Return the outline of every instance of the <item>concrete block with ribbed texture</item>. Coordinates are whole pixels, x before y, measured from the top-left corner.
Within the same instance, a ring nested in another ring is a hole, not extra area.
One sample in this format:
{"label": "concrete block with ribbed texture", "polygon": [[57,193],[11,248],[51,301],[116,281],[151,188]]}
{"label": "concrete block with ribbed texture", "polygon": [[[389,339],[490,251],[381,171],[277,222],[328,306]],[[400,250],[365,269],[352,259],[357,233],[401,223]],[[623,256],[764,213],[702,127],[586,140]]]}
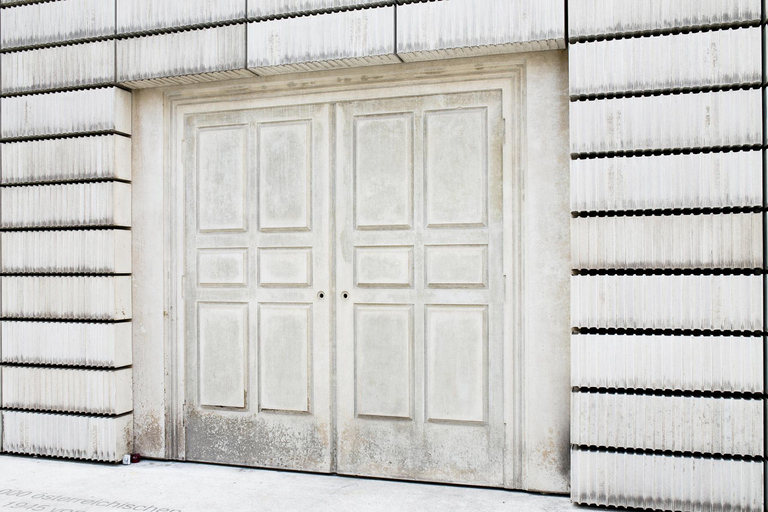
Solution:
{"label": "concrete block with ribbed texture", "polygon": [[123,182],[96,182],[47,185],[36,185],[0,188],[0,225],[4,228],[34,228],[112,226],[127,227],[131,225],[131,185]]}
{"label": "concrete block with ribbed texture", "polygon": [[394,63],[401,62],[395,55],[395,7],[376,8],[248,23],[248,67],[261,75]]}
{"label": "concrete block with ribbed texture", "polygon": [[252,73],[246,69],[245,24],[226,26],[173,33],[122,39],[117,42],[117,80],[134,88],[248,77],[253,77]]}
{"label": "concrete block with ribbed texture", "polygon": [[132,390],[132,368],[113,370],[20,367],[6,366],[2,375],[2,402],[5,409],[15,409],[75,413],[119,415],[129,412],[133,409]]}
{"label": "concrete block with ribbed texture", "polygon": [[131,272],[131,230],[92,230],[38,231],[8,231],[0,233],[0,252],[2,256],[0,267],[3,273],[12,274],[38,273],[43,274],[87,274],[91,273],[100,274],[110,273],[127,274]]}
{"label": "concrete block with ribbed texture", "polygon": [[572,45],[569,52],[569,89],[572,96],[590,95],[713,87],[747,84],[758,84],[762,83],[761,30],[758,26],[731,30],[723,30],[592,42]]}
{"label": "concrete block with ribbed texture", "polygon": [[0,361],[6,363],[21,364],[118,368],[131,365],[132,360],[132,346],[131,342],[132,328],[131,322],[108,323],[54,322],[36,321],[1,321],[0,326],[0,339],[2,346]]}
{"label": "concrete block with ribbed texture", "polygon": [[615,448],[713,455],[730,455],[760,457],[764,451],[764,405],[761,399],[706,398],[677,396],[665,396],[574,392],[572,396],[571,423],[571,444],[585,447]]}
{"label": "concrete block with ribbed texture", "polygon": [[659,151],[681,149],[754,146],[762,143],[762,104],[761,91],[754,89],[703,93],[667,95],[648,97],[633,97],[588,101],[578,101],[570,103],[570,133],[572,154],[615,152],[620,151]]}
{"label": "concrete block with ribbed texture", "polygon": [[747,206],[752,207],[762,205],[762,151],[740,151],[738,152],[587,159],[571,160],[571,211],[607,211],[712,208]]}
{"label": "concrete block with ribbed texture", "polygon": [[453,0],[441,2],[413,3],[397,7],[397,53],[404,61],[434,60],[439,59],[526,51],[560,49],[565,47],[564,0]]}
{"label": "concrete block with ribbed texture", "polygon": [[111,462],[119,462],[124,455],[132,452],[133,440],[133,416],[129,414],[117,417],[92,416],[13,411],[2,411],[3,437],[3,448],[5,452],[34,455],[39,455]]}
{"label": "concrete block with ribbed texture", "polygon": [[117,32],[121,34],[155,32],[159,30],[193,26],[208,25],[236,20],[245,20],[246,14],[246,0],[115,0],[117,4]]}
{"label": "concrete block with ribbed texture", "polygon": [[[107,37],[115,34],[115,2],[108,0],[59,0],[33,3],[3,9],[0,19],[0,48],[6,49],[29,47],[57,43]],[[5,0],[3,6],[12,2]]]}
{"label": "concrete block with ribbed texture", "polygon": [[755,275],[604,275],[591,276],[577,275],[571,279],[571,320],[573,328],[665,329],[731,331],[760,331],[763,325],[763,276]]}
{"label": "concrete block with ribbed texture", "polygon": [[3,115],[0,121],[2,138],[7,139],[31,138],[58,135],[83,134],[107,131],[113,131],[125,134],[131,134],[131,93],[115,87],[0,98],[0,107]]}
{"label": "concrete block with ribbed texture", "polygon": [[593,217],[580,217],[571,219],[572,269],[729,269],[736,268],[757,269],[763,266],[763,216],[759,213],[729,214]]}
{"label": "concrete block with ribbed texture", "polygon": [[0,279],[2,290],[2,316],[6,318],[31,319],[86,320],[123,320],[130,319],[132,314],[131,299],[131,276],[101,276],[97,277],[71,276],[5,276]]}
{"label": "concrete block with ribbed texture", "polygon": [[644,33],[657,33],[661,31],[676,31],[695,28],[709,28],[759,22],[761,15],[761,4],[759,0],[568,0],[569,14],[569,37],[611,36]]}
{"label": "concrete block with ribbed texture", "polygon": [[[252,19],[280,16],[301,15],[323,12],[388,5],[396,4],[395,0],[248,0],[248,17]],[[404,3],[400,1],[396,3]]]}
{"label": "concrete block with ribbed texture", "polygon": [[763,339],[759,336],[704,336],[576,334],[571,337],[571,386],[579,388],[661,390],[739,393],[760,393],[764,392],[763,371]]}
{"label": "concrete block with ribbed texture", "polygon": [[571,453],[572,486],[570,499],[577,504],[644,509],[681,511],[685,512],[735,510],[743,512],[763,512],[764,465],[762,461],[683,457],[664,455],[650,455],[588,451],[573,449]]}
{"label": "concrete block with ribbed texture", "polygon": [[2,155],[0,181],[4,184],[19,184],[49,182],[114,179],[130,181],[131,177],[131,138],[119,135],[106,135],[6,143],[0,144],[0,151]]}
{"label": "concrete block with ribbed texture", "polygon": [[115,41],[99,41],[72,45],[35,49],[9,53],[3,53],[0,57],[0,65],[3,71],[0,85],[3,94],[11,94],[111,84],[115,84]]}

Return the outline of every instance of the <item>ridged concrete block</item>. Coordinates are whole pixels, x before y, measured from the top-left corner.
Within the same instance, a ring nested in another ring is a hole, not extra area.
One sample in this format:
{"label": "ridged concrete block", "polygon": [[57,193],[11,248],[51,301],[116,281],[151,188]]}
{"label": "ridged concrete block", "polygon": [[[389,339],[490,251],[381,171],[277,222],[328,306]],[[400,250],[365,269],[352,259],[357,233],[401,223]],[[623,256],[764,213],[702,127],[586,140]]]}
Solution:
{"label": "ridged concrete block", "polygon": [[725,86],[740,84],[758,84],[762,83],[761,34],[760,26],[740,29],[601,41],[571,45],[569,52],[569,74],[570,94],[574,96]]}
{"label": "ridged concrete block", "polygon": [[[185,83],[178,79],[186,76],[186,82],[252,77],[252,73],[245,69],[246,63],[245,53],[246,49],[245,40],[246,26],[242,24],[174,33],[124,39],[117,41],[117,57],[118,61],[117,74],[119,82],[148,87],[172,83]],[[145,83],[133,84],[140,81],[149,81]]]}
{"label": "ridged concrete block", "polygon": [[4,184],[18,184],[85,180],[108,179],[131,180],[131,138],[118,135],[108,135],[6,143],[0,145],[1,165],[0,181]]}
{"label": "ridged concrete block", "polygon": [[745,275],[705,275],[683,276],[645,275],[595,276],[573,276],[571,283],[571,325],[576,328],[676,329],[743,331],[762,331],[763,321],[763,276]]}
{"label": "ridged concrete block", "polygon": [[108,370],[89,370],[58,368],[39,368],[6,366],[2,371],[2,404],[5,409],[15,409],[117,415],[129,412],[133,409],[132,390],[132,369]]}
{"label": "ridged concrete block", "polygon": [[127,274],[131,272],[131,232],[127,230],[68,230],[66,231],[9,231],[0,233],[0,249],[2,256],[0,267],[3,273],[25,274],[29,273],[56,274],[74,273],[79,274],[97,273],[104,274],[108,273]]}
{"label": "ridged concrete block", "polygon": [[571,239],[572,269],[615,269],[736,268],[757,269],[763,266],[763,216],[759,213],[738,214],[590,217],[572,218],[571,223]]}
{"label": "ridged concrete block", "polygon": [[2,349],[1,354],[3,363],[119,368],[130,365],[132,361],[132,327],[130,322],[110,323],[35,322],[19,321],[0,321]]}
{"label": "ridged concrete block", "polygon": [[764,449],[764,405],[761,399],[706,398],[665,396],[585,393],[574,392],[571,401],[571,444],[585,447],[603,447],[718,455],[762,456]]}
{"label": "ridged concrete block", "polygon": [[277,16],[302,15],[332,11],[394,4],[395,0],[248,0],[248,17],[252,19],[273,17]]}
{"label": "ridged concrete block", "polygon": [[580,334],[571,336],[571,383],[572,387],[608,389],[653,389],[679,391],[688,391],[762,393],[764,389],[763,376],[763,339],[758,336],[658,336],[636,335],[592,335]]}
{"label": "ridged concrete block", "polygon": [[671,510],[687,512],[737,510],[743,512],[759,512],[763,511],[764,465],[762,461],[727,460],[659,455],[646,455],[575,450],[571,451],[571,500],[578,504],[642,509]]}
{"label": "ridged concrete block", "polygon": [[112,462],[119,462],[124,455],[132,452],[133,440],[133,416],[129,414],[118,417],[103,417],[12,411],[2,411],[3,433],[3,448],[5,452]]}
{"label": "ridged concrete block", "polygon": [[77,87],[111,84],[115,83],[115,41],[101,41],[72,45],[37,49],[1,54],[0,65],[3,71],[0,83],[2,93],[6,94],[63,89]]}
{"label": "ridged concrete block", "polygon": [[7,228],[116,226],[127,227],[131,225],[131,185],[123,182],[96,182],[50,185],[37,185],[0,188],[0,226]]}
{"label": "ridged concrete block", "polygon": [[99,38],[115,34],[115,2],[110,0],[58,0],[17,6],[3,10],[0,19],[0,48],[5,49],[28,47],[63,42]]}
{"label": "ridged concrete block", "polygon": [[571,161],[571,211],[606,211],[670,209],[683,208],[713,208],[762,205],[762,151],[741,151],[739,152],[656,156],[646,157],[583,159]]}
{"label": "ridged concrete block", "polygon": [[126,134],[131,134],[131,93],[115,87],[62,92],[4,98],[0,99],[2,137],[6,139],[27,138],[80,133],[84,134],[103,131],[114,131]]}
{"label": "ridged concrete block", "polygon": [[438,2],[414,3],[398,7],[397,26],[397,53],[404,61],[417,61],[525,51],[556,49],[565,48],[564,4],[562,0],[451,0]]}
{"label": "ridged concrete block", "polygon": [[262,75],[401,62],[395,55],[395,7],[376,8],[248,23],[248,67]]}
{"label": "ridged concrete block", "polygon": [[623,151],[645,151],[754,145],[762,144],[762,106],[761,91],[756,89],[705,93],[622,98],[592,101],[578,101],[570,103],[570,130],[571,150],[572,154]]}
{"label": "ridged concrete block", "polygon": [[163,29],[207,25],[235,20],[244,20],[246,16],[246,0],[117,0],[117,30],[119,34],[151,32]]}
{"label": "ridged concrete block", "polygon": [[33,319],[97,320],[123,320],[131,318],[131,277],[125,276],[85,277],[77,276],[5,276],[0,279],[2,287],[2,316],[6,318]]}
{"label": "ridged concrete block", "polygon": [[572,0],[568,0],[569,11],[569,34],[570,38],[594,36],[610,36],[625,34],[649,33],[668,30],[677,30],[749,23],[759,21],[761,17],[761,0]]}

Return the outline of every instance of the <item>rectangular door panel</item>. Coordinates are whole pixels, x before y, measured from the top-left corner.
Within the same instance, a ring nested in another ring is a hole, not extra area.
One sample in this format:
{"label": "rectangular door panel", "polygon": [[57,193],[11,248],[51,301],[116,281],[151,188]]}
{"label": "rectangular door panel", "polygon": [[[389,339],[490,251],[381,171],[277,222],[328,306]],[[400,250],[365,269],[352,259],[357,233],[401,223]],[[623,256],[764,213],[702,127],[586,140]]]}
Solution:
{"label": "rectangular door panel", "polygon": [[310,403],[311,381],[309,377],[311,362],[309,358],[311,344],[312,324],[312,304],[259,304],[259,327],[260,359],[259,363],[260,383],[259,411],[310,412]]}
{"label": "rectangular door panel", "polygon": [[425,338],[426,352],[425,371],[427,376],[426,391],[427,422],[462,422],[484,424],[486,420],[487,400],[487,306],[439,305],[428,305],[426,309],[425,328],[426,334]]}
{"label": "rectangular door panel", "polygon": [[486,225],[488,145],[487,108],[477,109],[439,110],[424,112],[424,170],[426,227],[482,227]]}
{"label": "rectangular door panel", "polygon": [[248,340],[248,305],[243,303],[202,303],[198,303],[198,322],[199,370],[199,402],[202,407],[222,407],[245,408],[247,350]]}
{"label": "rectangular door panel", "polygon": [[185,446],[187,460],[325,472],[332,468],[330,372],[330,300],[319,298],[318,291],[330,289],[329,218],[329,105],[205,113],[190,115],[185,119],[184,152],[186,208],[184,289],[186,312]]}
{"label": "rectangular door panel", "polygon": [[503,353],[502,185],[502,119],[501,92],[484,92],[343,103],[336,107],[336,290],[336,335],[337,465],[339,473],[492,486],[504,485]]}
{"label": "rectangular door panel", "polygon": [[228,231],[242,231],[246,229],[246,177],[247,125],[237,125],[235,126],[212,126],[198,129],[196,136],[197,149],[196,162],[198,186],[197,191],[197,209],[198,227],[200,232]]}
{"label": "rectangular door panel", "polygon": [[284,231],[309,230],[311,221],[311,200],[312,182],[311,178],[312,160],[312,121],[288,121],[290,122],[260,123],[257,128],[258,132],[259,162],[258,160],[260,230],[265,231]]}
{"label": "rectangular door panel", "polygon": [[411,113],[401,114],[364,116],[356,117],[353,135],[356,154],[354,165],[355,197],[355,224],[358,229],[408,229],[412,227],[413,211],[412,195],[413,185],[413,157],[411,145],[413,138],[413,121]]}
{"label": "rectangular door panel", "polygon": [[355,381],[356,393],[356,413],[357,417],[412,419],[413,387],[413,311],[411,305],[355,305],[355,347],[356,369]]}

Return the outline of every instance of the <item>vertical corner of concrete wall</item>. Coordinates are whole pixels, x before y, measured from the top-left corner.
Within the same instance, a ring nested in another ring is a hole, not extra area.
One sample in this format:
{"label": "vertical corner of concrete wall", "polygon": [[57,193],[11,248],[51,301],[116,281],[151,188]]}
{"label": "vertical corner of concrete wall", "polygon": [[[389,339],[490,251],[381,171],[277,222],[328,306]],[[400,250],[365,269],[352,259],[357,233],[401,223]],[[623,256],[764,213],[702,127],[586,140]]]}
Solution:
{"label": "vertical corner of concrete wall", "polygon": [[117,132],[129,135],[132,133],[132,94],[130,91],[120,88],[115,88],[115,129]]}

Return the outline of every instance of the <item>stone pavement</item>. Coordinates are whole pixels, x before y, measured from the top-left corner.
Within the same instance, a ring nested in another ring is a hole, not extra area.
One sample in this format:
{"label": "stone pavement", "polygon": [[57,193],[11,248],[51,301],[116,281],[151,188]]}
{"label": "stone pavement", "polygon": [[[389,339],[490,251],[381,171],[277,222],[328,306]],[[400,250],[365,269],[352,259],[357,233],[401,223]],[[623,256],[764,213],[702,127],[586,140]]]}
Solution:
{"label": "stone pavement", "polygon": [[104,512],[120,510],[143,512],[251,511],[310,512],[390,512],[399,511],[440,512],[457,511],[554,512],[574,510],[567,497],[549,496],[499,490],[298,473],[186,463],[147,461],[128,466],[85,463],[0,455],[0,512],[16,510],[27,512]]}

